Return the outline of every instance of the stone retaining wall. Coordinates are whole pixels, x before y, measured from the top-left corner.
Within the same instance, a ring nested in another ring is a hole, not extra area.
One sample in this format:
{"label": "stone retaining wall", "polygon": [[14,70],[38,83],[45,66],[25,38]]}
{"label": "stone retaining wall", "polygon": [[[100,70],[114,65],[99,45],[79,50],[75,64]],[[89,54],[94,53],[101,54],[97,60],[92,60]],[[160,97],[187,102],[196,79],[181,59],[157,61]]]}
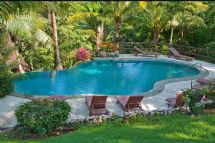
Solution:
{"label": "stone retaining wall", "polygon": [[[72,120],[67,121],[67,124],[74,126],[77,124],[97,124],[102,123],[106,121],[110,121],[113,120],[113,116],[117,116],[122,120],[128,119],[132,117],[140,116],[145,117],[149,117],[155,115],[159,115],[163,116],[164,115],[168,115],[172,113],[178,109],[166,109],[150,111],[146,111],[138,109],[131,112],[126,112],[122,115],[111,114],[109,115],[92,116],[90,116],[85,118]],[[0,133],[6,131],[14,129],[12,128],[1,128],[0,131]]]}
{"label": "stone retaining wall", "polygon": [[[115,115],[117,116],[123,120],[124,119],[129,119],[131,117],[136,117],[138,115],[145,117],[149,117],[153,115],[168,115],[174,112],[175,111],[177,110],[175,109],[163,109],[161,110],[148,111],[140,110],[135,110],[131,112],[126,112],[122,115]],[[116,114],[104,115],[96,116],[92,116],[80,119],[72,120],[66,122],[69,124],[77,124],[75,123],[84,124],[96,124],[101,123],[103,122],[112,120],[114,115]]]}

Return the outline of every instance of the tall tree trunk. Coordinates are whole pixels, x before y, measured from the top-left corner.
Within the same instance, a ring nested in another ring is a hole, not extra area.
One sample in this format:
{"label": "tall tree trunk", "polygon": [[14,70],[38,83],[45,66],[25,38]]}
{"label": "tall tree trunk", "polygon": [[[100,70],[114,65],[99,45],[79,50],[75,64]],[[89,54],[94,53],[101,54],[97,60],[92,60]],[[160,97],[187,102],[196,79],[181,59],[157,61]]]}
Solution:
{"label": "tall tree trunk", "polygon": [[180,32],[180,45],[183,45],[184,33],[184,31],[183,26]]}
{"label": "tall tree trunk", "polygon": [[171,28],[171,29],[170,42],[171,43],[169,43],[172,48],[172,42],[173,36],[174,28]]}
{"label": "tall tree trunk", "polygon": [[116,29],[116,43],[117,49],[119,49],[119,45],[120,33],[120,23],[118,21],[115,26],[117,27],[115,27]]}
{"label": "tall tree trunk", "polygon": [[59,49],[58,41],[57,30],[56,19],[54,11],[50,10],[48,10],[48,13],[49,21],[51,25],[52,37],[54,44],[54,55],[55,65],[55,69],[59,70],[63,69],[60,58]]}
{"label": "tall tree trunk", "polygon": [[15,50],[15,54],[18,62],[18,68],[20,73],[25,73],[25,72],[22,66],[21,61],[19,58],[19,51],[17,50]]}
{"label": "tall tree trunk", "polygon": [[153,34],[153,43],[157,43],[159,39],[158,38],[159,36],[159,32],[154,31]]}
{"label": "tall tree trunk", "polygon": [[104,36],[104,24],[102,20],[101,26],[100,24],[97,28],[97,32],[96,43],[97,46],[103,42]]}
{"label": "tall tree trunk", "polygon": [[[25,73],[25,72],[21,63],[21,61],[19,57],[19,51],[20,50],[16,49],[12,51],[6,61],[7,66],[8,65],[12,64],[12,63],[17,61],[18,63],[18,71],[21,73]],[[14,48],[16,43],[13,39],[12,41],[12,36],[9,34],[8,33],[7,40],[6,44],[7,48]]]}

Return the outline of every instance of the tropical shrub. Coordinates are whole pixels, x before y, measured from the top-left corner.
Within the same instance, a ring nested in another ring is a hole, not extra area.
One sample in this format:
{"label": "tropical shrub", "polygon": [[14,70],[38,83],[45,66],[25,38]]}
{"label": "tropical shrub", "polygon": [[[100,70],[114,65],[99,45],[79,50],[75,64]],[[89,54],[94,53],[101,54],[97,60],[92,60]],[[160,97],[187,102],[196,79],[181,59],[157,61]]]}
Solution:
{"label": "tropical shrub", "polygon": [[53,50],[48,48],[37,47],[34,51],[30,50],[25,50],[25,55],[26,59],[31,66],[33,71],[35,71],[48,70],[53,69],[54,65]]}
{"label": "tropical shrub", "polygon": [[1,70],[0,75],[0,98],[5,96],[6,95],[11,94],[9,93],[13,92],[14,86],[12,82],[13,78],[13,74],[11,73],[9,68],[5,65],[0,62],[0,72]]}
{"label": "tropical shrub", "polygon": [[161,48],[160,46],[161,54],[166,55],[168,54],[168,49],[170,48],[166,45],[163,45]]}
{"label": "tropical shrub", "polygon": [[63,50],[60,52],[61,58],[61,62],[64,68],[68,68],[76,64],[77,61],[76,56],[76,48],[75,50],[71,50],[67,51]]}
{"label": "tropical shrub", "polygon": [[65,123],[65,122],[68,118],[71,108],[68,104],[67,102],[63,101],[46,99],[42,99],[38,98],[39,99],[34,99],[33,101],[25,103],[19,106],[15,111],[15,115],[17,119],[18,124],[24,129],[29,132],[36,135],[43,136],[49,134],[54,130],[61,125]]}
{"label": "tropical shrub", "polygon": [[[76,52],[80,47],[84,47],[89,50],[93,50],[93,49],[95,46],[95,42],[96,34],[94,30],[89,30],[78,27],[74,25],[68,25],[68,23],[65,23],[65,19],[58,19],[61,21],[62,25],[59,25],[58,29],[59,41],[60,45],[59,46],[60,52],[61,62],[64,68],[68,68],[76,64],[77,63]],[[92,52],[91,55],[92,57]]]}
{"label": "tropical shrub", "polygon": [[208,109],[215,109],[215,82],[213,82],[209,84],[211,85],[207,87],[206,87],[208,91],[207,96],[209,99],[213,101],[212,103],[208,104],[205,105],[205,108]]}
{"label": "tropical shrub", "polygon": [[77,50],[76,57],[79,61],[89,61],[91,56],[90,52],[88,52],[90,51],[85,48],[80,48]]}
{"label": "tropical shrub", "polygon": [[203,105],[201,104],[200,103],[201,100],[203,96],[207,94],[207,90],[203,89],[194,90],[190,89],[187,89],[183,91],[184,95],[185,95],[185,99],[187,104],[188,105],[190,114],[192,114],[196,115],[200,113],[201,113],[202,109],[203,109]]}

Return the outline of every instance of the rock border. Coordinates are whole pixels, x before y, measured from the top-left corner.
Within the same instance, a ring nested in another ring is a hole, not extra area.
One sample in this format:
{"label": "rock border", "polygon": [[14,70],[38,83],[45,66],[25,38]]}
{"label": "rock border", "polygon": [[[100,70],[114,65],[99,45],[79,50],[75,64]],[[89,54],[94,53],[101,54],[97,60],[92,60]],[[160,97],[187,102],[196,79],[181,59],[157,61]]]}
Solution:
{"label": "rock border", "polygon": [[[156,110],[150,111],[146,111],[139,109],[134,110],[130,112],[124,112],[124,114],[123,115],[113,114],[105,115],[93,116],[89,116],[84,118],[76,119],[67,120],[66,123],[67,124],[74,126],[78,124],[82,125],[95,124],[99,124],[108,121],[114,121],[113,116],[117,116],[118,117],[123,121],[123,120],[138,116],[145,117],[150,117],[154,115],[161,115],[159,116],[169,115],[173,113],[179,109],[175,108],[169,108],[167,109]],[[0,128],[0,133],[1,133],[12,130],[17,126],[13,127],[3,128]]]}
{"label": "rock border", "polygon": [[67,121],[68,124],[73,124],[71,125],[80,124],[82,125],[83,123],[84,125],[89,124],[97,124],[102,123],[104,122],[113,120],[113,116],[117,116],[118,117],[122,120],[131,118],[132,117],[136,117],[138,115],[144,117],[150,117],[154,115],[161,115],[159,116],[169,115],[173,113],[179,109],[175,108],[168,108],[170,109],[165,109],[149,111],[140,110],[140,109],[132,111],[133,112],[124,112],[124,115],[119,115],[115,114],[95,116],[92,116],[84,118],[79,119],[75,119]]}

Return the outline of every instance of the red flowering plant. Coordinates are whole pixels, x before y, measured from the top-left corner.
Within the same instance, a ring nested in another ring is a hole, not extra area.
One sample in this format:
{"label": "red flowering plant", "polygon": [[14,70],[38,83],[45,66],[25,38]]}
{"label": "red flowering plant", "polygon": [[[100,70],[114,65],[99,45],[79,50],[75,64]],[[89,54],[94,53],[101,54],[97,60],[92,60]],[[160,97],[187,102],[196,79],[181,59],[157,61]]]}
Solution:
{"label": "red flowering plant", "polygon": [[78,61],[89,61],[91,56],[90,51],[88,49],[84,48],[79,48],[76,53],[76,57]]}

